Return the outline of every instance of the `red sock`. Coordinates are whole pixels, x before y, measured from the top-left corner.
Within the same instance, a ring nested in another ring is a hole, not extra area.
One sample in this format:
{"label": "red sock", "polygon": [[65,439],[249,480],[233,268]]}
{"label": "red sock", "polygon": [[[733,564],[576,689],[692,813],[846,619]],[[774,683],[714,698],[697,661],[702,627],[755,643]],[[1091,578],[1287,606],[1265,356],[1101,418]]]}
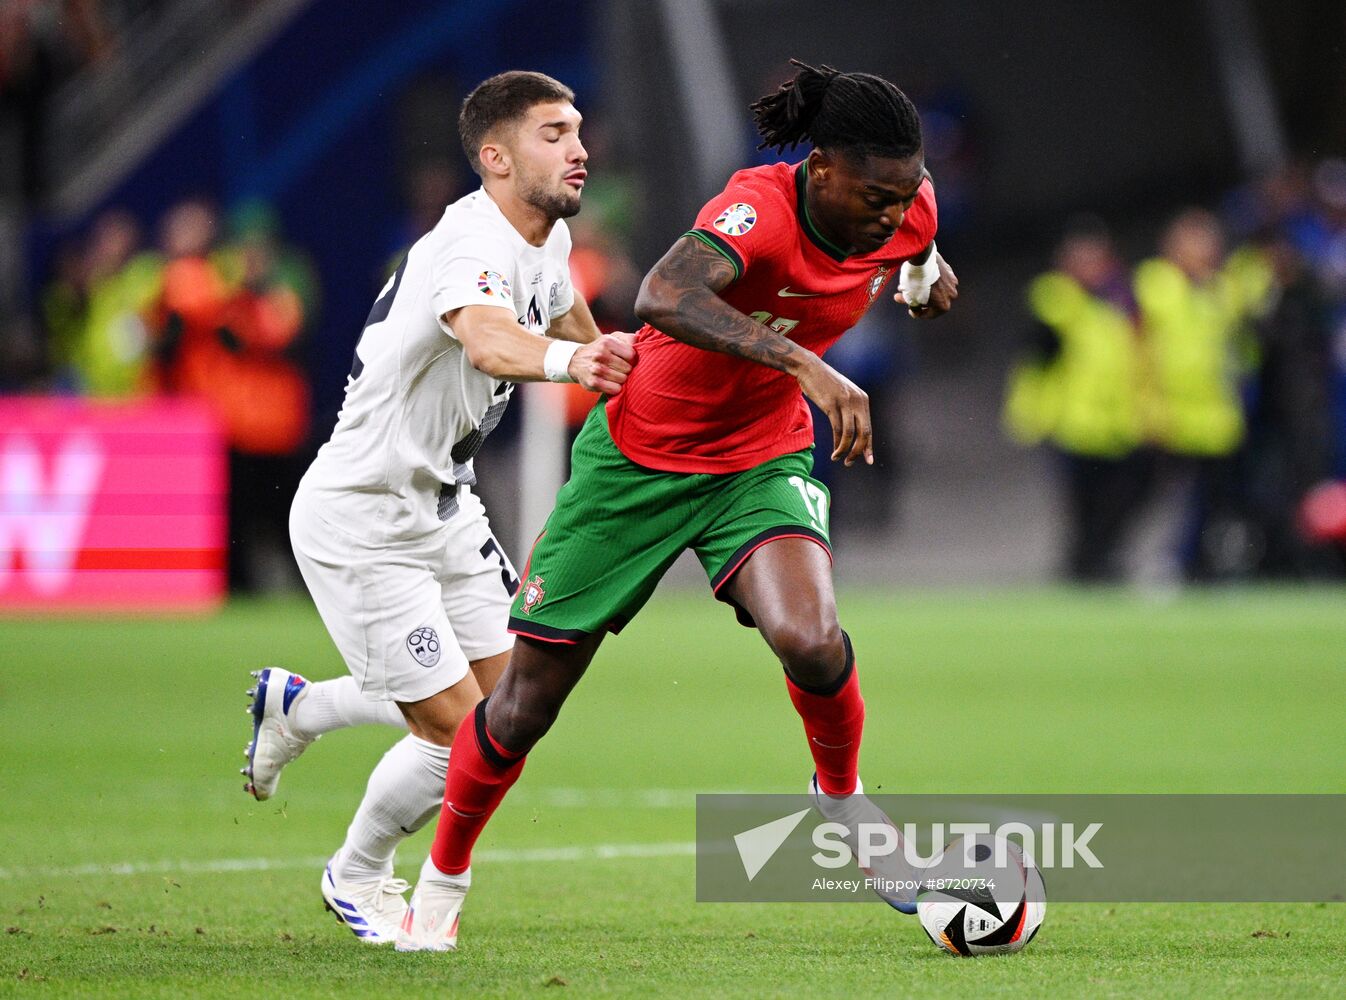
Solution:
{"label": "red sock", "polygon": [[831,692],[819,692],[803,689],[786,675],[786,681],[791,700],[802,719],[814,762],[820,788],[827,795],[842,796],[854,793],[858,779],[858,761],[864,718],[864,705],[849,641],[847,641],[847,665],[836,689]]}
{"label": "red sock", "polygon": [[470,865],[471,851],[481,831],[523,769],[526,756],[509,753],[490,736],[485,723],[485,699],[461,724],[452,745],[446,784],[446,793],[430,854],[432,862],[442,873],[453,875],[462,874]]}

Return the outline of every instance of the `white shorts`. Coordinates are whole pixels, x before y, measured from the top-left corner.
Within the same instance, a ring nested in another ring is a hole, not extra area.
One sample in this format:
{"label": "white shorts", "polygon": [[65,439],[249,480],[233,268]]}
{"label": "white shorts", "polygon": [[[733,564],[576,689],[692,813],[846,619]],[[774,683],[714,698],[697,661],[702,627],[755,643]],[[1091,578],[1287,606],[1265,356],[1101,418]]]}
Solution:
{"label": "white shorts", "polygon": [[375,544],[354,537],[326,520],[306,490],[301,487],[290,509],[290,536],[299,568],[322,619],[365,698],[416,703],[454,685],[466,675],[470,662],[504,652],[514,645],[506,624],[518,576],[493,535],[480,500],[465,489],[460,491],[460,510],[441,529],[414,540]]}

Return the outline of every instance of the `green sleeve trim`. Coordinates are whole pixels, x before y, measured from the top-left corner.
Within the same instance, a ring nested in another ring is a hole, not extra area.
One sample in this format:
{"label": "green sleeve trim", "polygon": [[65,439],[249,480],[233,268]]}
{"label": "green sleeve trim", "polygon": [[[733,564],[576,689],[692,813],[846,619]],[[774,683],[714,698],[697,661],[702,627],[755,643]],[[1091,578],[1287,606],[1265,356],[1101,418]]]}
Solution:
{"label": "green sleeve trim", "polygon": [[744,266],[742,259],[733,247],[713,234],[704,230],[695,229],[685,232],[684,236],[696,239],[725,257],[735,267],[735,281],[742,277]]}

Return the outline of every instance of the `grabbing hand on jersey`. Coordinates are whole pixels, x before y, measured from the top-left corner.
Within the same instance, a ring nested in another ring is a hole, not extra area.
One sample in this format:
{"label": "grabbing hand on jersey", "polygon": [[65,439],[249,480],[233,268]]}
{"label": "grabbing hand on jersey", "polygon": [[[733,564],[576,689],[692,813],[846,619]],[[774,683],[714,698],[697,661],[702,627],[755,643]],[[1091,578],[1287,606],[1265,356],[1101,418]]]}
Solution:
{"label": "grabbing hand on jersey", "polygon": [[[511,313],[495,306],[468,306],[443,315],[440,323],[464,345],[468,362],[479,371],[503,381],[576,381],[586,389],[611,395],[618,393],[636,361],[633,333],[599,334],[590,319],[588,334],[594,338],[584,343],[539,336],[524,329],[511,319]],[[549,359],[553,351],[562,353]]]}
{"label": "grabbing hand on jersey", "polygon": [[862,456],[867,464],[873,464],[872,427],[868,396],[864,391],[817,356],[807,352],[799,352],[806,362],[797,375],[802,391],[827,417],[831,425],[834,447],[830,458],[834,461],[842,457],[845,466],[850,466]]}
{"label": "grabbing hand on jersey", "polygon": [[619,392],[636,361],[635,333],[613,333],[606,334],[591,342],[580,346],[571,358],[568,369],[569,375],[584,388],[611,396]]}
{"label": "grabbing hand on jersey", "polygon": [[909,316],[920,319],[929,319],[943,314],[951,308],[953,301],[958,295],[958,277],[936,249],[930,261],[926,261],[925,268],[936,267],[939,275],[929,288],[928,295],[924,302],[916,301],[909,302],[906,294],[900,289],[894,296],[894,302],[908,306]]}

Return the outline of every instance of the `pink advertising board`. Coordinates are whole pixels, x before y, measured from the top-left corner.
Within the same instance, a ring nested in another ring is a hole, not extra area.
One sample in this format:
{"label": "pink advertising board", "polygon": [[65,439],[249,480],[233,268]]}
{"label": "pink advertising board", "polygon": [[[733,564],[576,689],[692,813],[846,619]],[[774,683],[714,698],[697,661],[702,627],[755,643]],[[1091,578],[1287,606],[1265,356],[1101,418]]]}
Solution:
{"label": "pink advertising board", "polygon": [[215,607],[224,599],[227,467],[224,443],[216,421],[202,404],[181,399],[111,404],[67,398],[0,397],[0,614],[91,611],[124,612],[199,611]]}

